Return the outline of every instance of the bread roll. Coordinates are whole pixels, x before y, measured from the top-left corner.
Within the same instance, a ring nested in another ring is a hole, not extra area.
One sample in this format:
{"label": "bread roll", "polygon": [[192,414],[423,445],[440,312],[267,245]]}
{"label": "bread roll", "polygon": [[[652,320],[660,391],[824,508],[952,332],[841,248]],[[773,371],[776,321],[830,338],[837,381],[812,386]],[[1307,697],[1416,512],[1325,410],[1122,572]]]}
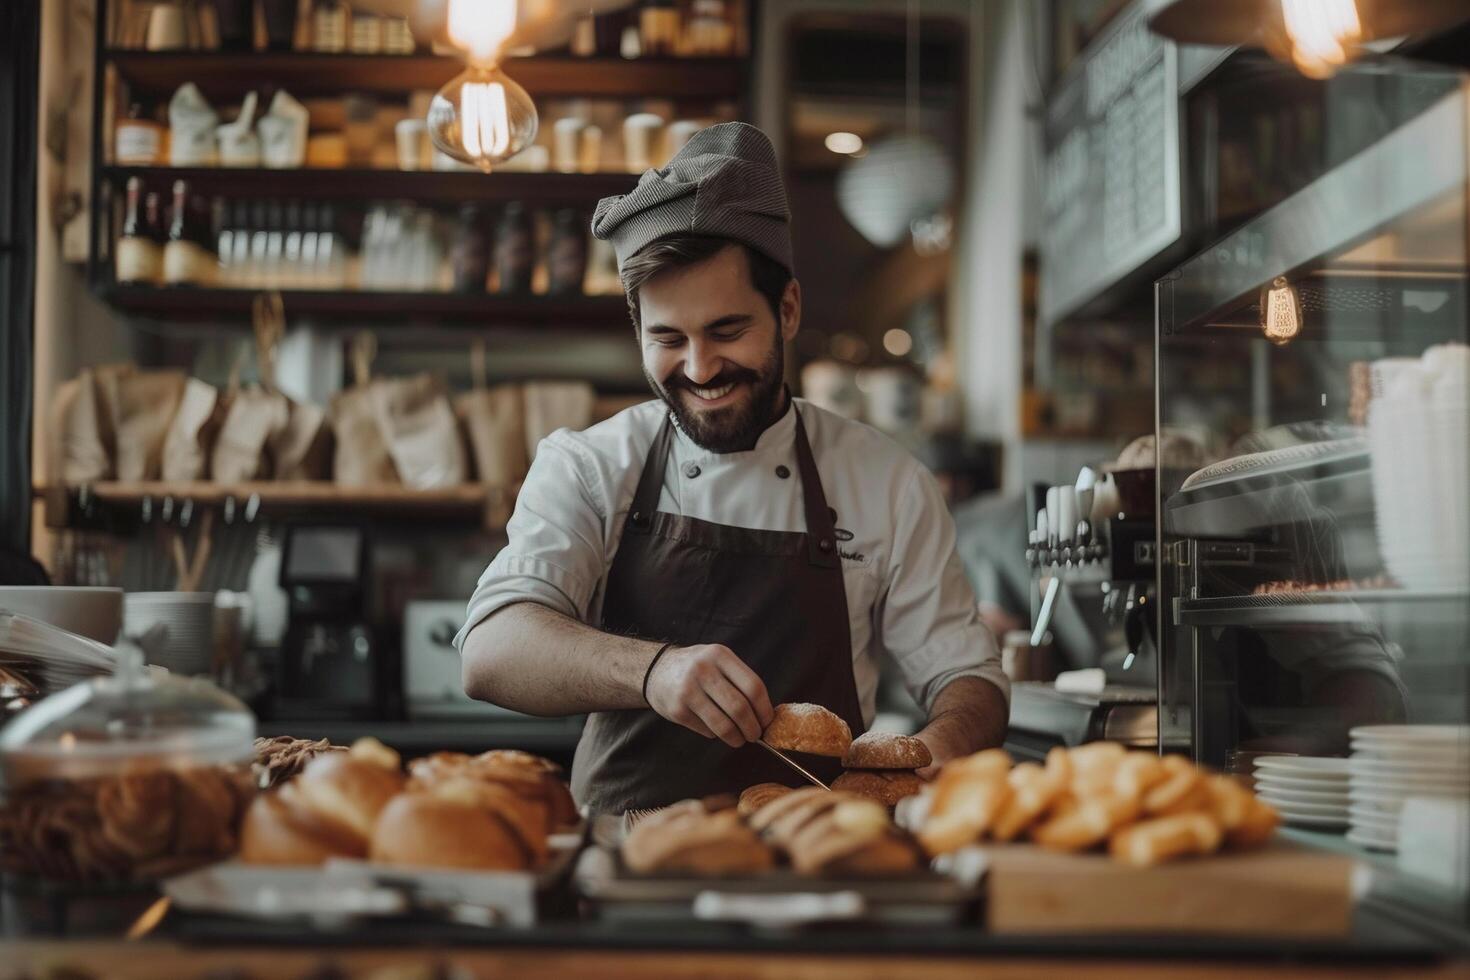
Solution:
{"label": "bread roll", "polygon": [[845,721],[829,710],[819,705],[807,703],[785,703],[775,706],[773,720],[761,736],[769,745],[779,749],[840,758],[845,755],[852,741],[850,728]]}
{"label": "bread roll", "polygon": [[366,844],[356,833],[320,819],[298,799],[292,782],[278,791],[257,796],[246,812],[242,825],[239,858],[247,863],[270,865],[318,865],[333,857],[361,858],[367,854]]}
{"label": "bread roll", "polygon": [[485,809],[501,820],[514,834],[533,865],[540,865],[548,857],[548,812],[540,801],[522,796],[506,786],[470,777],[456,777],[437,784],[426,792],[441,799],[462,802]]}
{"label": "bread roll", "polygon": [[894,807],[901,799],[919,793],[925,784],[914,772],[892,769],[864,770],[853,769],[844,773],[832,782],[832,789],[856,794],[871,799],[887,807]]}
{"label": "bread roll", "polygon": [[769,782],[754,785],[746,789],[740,794],[737,805],[738,814],[743,818],[749,818],[766,804],[793,791],[790,787],[779,783]]}
{"label": "bread roll", "polygon": [[740,819],[733,808],[709,814],[702,807],[673,809],[664,819],[640,822],[630,831],[621,848],[623,859],[629,869],[639,874],[672,873],[718,876],[758,873],[768,870],[774,865],[774,854]]}
{"label": "bread roll", "polygon": [[531,866],[532,858],[509,823],[495,811],[462,799],[446,798],[427,791],[399,795],[383,809],[371,840],[369,856],[374,861],[418,867],[493,870],[524,870]]}
{"label": "bread roll", "polygon": [[340,824],[356,834],[364,843],[372,838],[379,812],[404,788],[404,776],[397,770],[366,760],[350,752],[320,755],[311,761],[293,783],[302,802],[323,820]]}
{"label": "bread roll", "polygon": [[848,769],[874,769],[913,770],[926,767],[931,763],[932,757],[927,745],[918,738],[889,732],[867,732],[853,740],[843,759],[843,766]]}

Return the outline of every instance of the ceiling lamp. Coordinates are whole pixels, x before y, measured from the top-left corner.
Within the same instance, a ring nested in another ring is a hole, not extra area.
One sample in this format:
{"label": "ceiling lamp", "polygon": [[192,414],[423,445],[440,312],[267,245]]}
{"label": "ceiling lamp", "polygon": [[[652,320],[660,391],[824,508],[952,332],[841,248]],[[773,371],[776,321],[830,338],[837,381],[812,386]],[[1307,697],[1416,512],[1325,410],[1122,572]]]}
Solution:
{"label": "ceiling lamp", "polygon": [[839,208],[852,226],[872,244],[885,249],[893,247],[910,235],[914,223],[928,219],[943,211],[950,203],[954,186],[953,166],[946,150],[928,136],[902,135],[870,145],[867,155],[852,162],[838,173],[835,185]]}
{"label": "ceiling lamp", "polygon": [[1358,55],[1363,45],[1374,40],[1432,33],[1470,18],[1465,0],[1223,0],[1173,0],[1149,18],[1150,29],[1178,43],[1220,46],[1262,47],[1278,59],[1292,63],[1304,74],[1316,78],[1327,78],[1350,59]]}

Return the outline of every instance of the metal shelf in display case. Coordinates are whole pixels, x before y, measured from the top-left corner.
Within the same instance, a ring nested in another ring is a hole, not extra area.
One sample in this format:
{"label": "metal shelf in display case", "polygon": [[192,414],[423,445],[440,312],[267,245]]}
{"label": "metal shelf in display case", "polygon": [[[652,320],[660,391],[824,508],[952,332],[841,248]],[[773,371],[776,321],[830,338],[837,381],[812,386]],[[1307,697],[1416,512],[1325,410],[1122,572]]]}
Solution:
{"label": "metal shelf in display case", "polygon": [[1426,592],[1395,589],[1365,589],[1358,590],[1307,592],[1288,592],[1196,599],[1173,599],[1173,617],[1177,625],[1201,627],[1238,626],[1253,627],[1368,624],[1391,618],[1394,607],[1418,621],[1458,621],[1470,607],[1470,593],[1452,590]]}

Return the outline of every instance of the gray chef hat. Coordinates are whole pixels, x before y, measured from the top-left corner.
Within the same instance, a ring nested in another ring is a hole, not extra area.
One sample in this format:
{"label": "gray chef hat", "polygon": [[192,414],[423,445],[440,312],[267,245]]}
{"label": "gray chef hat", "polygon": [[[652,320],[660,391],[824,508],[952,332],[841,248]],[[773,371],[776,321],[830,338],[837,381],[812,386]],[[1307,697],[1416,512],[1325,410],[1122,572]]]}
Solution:
{"label": "gray chef hat", "polygon": [[793,272],[793,259],[789,228],[790,212],[773,145],[760,129],[738,121],[711,126],[696,133],[663,169],[645,171],[632,193],[600,199],[592,220],[592,234],[613,244],[620,269],[629,258],[657,239],[681,233],[719,237],[746,244]]}

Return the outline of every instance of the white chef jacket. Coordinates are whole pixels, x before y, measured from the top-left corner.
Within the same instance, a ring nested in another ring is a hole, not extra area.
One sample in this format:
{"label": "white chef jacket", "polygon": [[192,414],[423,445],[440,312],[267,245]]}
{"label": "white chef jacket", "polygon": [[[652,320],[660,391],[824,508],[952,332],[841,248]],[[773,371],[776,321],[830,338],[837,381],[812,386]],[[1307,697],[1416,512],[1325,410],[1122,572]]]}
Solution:
{"label": "white chef jacket", "polygon": [[[873,723],[881,652],[887,652],[900,668],[911,695],[928,710],[938,692],[959,676],[982,677],[1010,698],[994,636],[978,617],[976,602],[955,549],[955,525],[933,476],[902,447],[876,430],[796,398],[829,507],[834,508],[850,626],[854,679],[865,723]],[[466,623],[453,641],[458,650],[472,628],[496,611],[515,602],[532,601],[594,626],[599,625],[606,582],[645,460],[668,411],[656,399],[633,407],[582,432],[560,429],[541,442],[507,527],[509,542],[486,568],[469,602]],[[703,449],[676,428],[658,510],[726,525],[780,531],[806,531],[794,442],[795,418],[791,408],[762,434],[751,451],[717,454]]]}

